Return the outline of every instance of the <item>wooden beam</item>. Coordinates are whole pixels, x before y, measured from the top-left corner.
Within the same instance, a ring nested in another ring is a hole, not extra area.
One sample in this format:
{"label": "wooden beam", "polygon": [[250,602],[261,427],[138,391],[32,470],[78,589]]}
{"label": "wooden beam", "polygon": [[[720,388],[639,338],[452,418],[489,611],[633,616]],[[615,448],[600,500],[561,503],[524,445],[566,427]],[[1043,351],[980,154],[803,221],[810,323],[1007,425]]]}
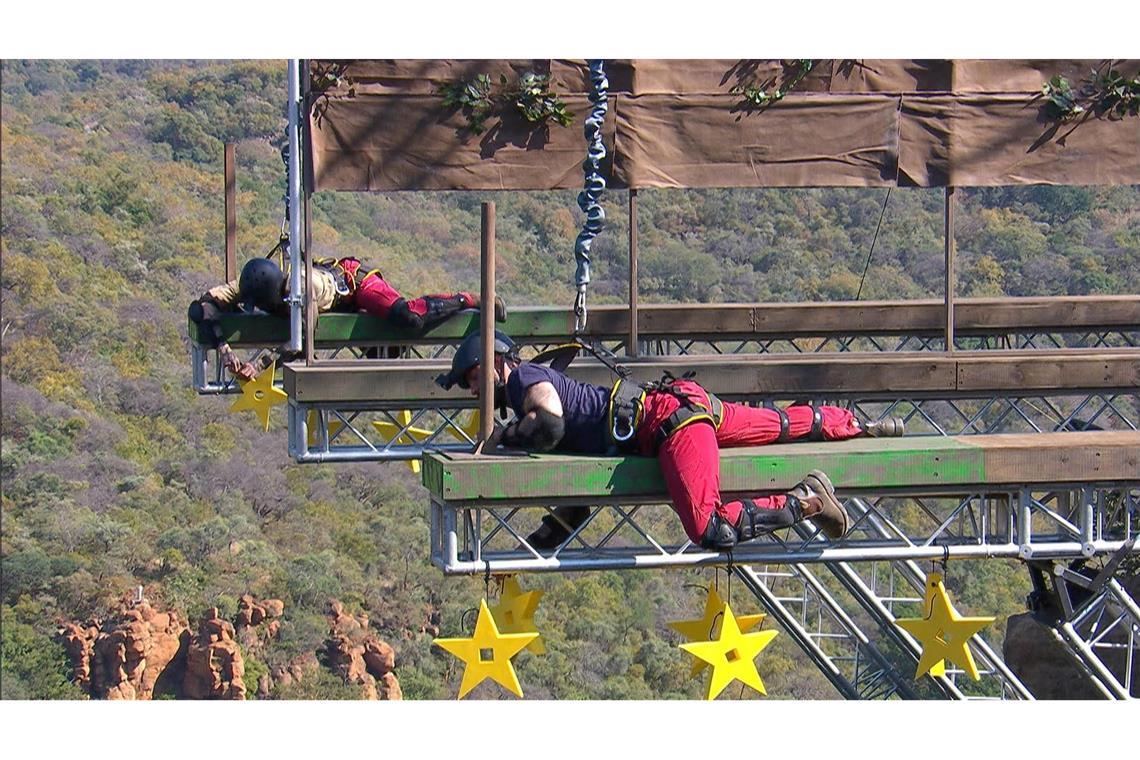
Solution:
{"label": "wooden beam", "polygon": [[[945,304],[938,299],[912,301],[773,304],[643,304],[638,307],[639,337],[644,340],[669,339],[768,339],[798,337],[845,337],[855,335],[911,335],[933,337],[943,333]],[[1087,296],[1077,297],[962,299],[956,302],[956,333],[959,337],[1008,334],[1015,332],[1072,332],[1110,330],[1140,332],[1140,296]],[[454,343],[478,326],[477,314],[461,314],[422,337],[413,336],[367,314],[322,314],[315,331],[318,346],[388,342],[424,344]],[[559,307],[513,307],[502,329],[516,339],[543,342],[563,339],[573,332],[573,311]],[[222,332],[230,344],[277,345],[288,338],[288,321],[272,317],[233,314],[221,317]],[[624,306],[600,306],[591,307],[586,336],[609,340],[623,340],[629,337],[629,310]],[[191,339],[198,340],[196,328],[190,324]]]}
{"label": "wooden beam", "polygon": [[[623,362],[638,380],[658,380],[666,370],[677,376],[694,369],[697,381],[727,399],[766,397],[927,397],[981,396],[996,392],[1042,395],[1093,390],[1134,394],[1140,385],[1140,349],[1068,349],[1053,351],[1000,352],[996,351],[958,352],[952,355],[932,352],[673,356],[632,358]],[[433,379],[450,368],[450,362],[437,360],[323,362],[317,367],[285,366],[285,391],[298,402],[382,404],[390,402],[463,404],[464,394],[440,389]],[[608,368],[594,360],[580,359],[567,372],[578,380],[608,386],[615,380]]]}
{"label": "wooden beam", "polygon": [[[738,495],[788,490],[814,467],[827,472],[837,488],[849,491],[965,492],[975,489],[1010,486],[1097,483],[1140,483],[1140,432],[1095,432],[989,435],[955,437],[919,436],[890,439],[860,439],[823,443],[798,443],[721,450],[721,491]],[[435,498],[453,505],[543,504],[555,500],[665,502],[669,500],[656,458],[537,455],[475,457],[464,454],[430,453],[423,460],[423,483]]]}

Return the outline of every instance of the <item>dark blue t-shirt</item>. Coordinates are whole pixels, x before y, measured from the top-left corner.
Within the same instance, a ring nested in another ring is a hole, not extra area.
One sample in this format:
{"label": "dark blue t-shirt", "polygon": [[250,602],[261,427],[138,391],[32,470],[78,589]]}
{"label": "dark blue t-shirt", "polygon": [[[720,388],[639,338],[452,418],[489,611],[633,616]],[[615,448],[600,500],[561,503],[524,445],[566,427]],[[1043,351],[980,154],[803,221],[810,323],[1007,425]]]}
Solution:
{"label": "dark blue t-shirt", "polygon": [[512,370],[507,382],[508,400],[516,415],[523,417],[523,401],[527,388],[539,382],[550,382],[554,387],[562,404],[565,434],[554,450],[565,453],[605,454],[609,446],[606,429],[610,390],[601,386],[579,382],[549,367],[524,362]]}

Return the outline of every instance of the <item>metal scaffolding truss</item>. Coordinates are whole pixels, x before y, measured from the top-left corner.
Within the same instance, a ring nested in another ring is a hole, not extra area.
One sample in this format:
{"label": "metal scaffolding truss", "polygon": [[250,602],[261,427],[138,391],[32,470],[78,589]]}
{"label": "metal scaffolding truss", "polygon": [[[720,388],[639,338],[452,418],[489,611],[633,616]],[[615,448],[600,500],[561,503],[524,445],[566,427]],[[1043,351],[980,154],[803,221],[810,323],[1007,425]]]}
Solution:
{"label": "metal scaffolding truss", "polygon": [[1136,670],[1140,663],[1140,607],[1116,577],[1119,566],[1135,548],[1132,541],[1098,567],[1088,563],[1083,559],[1071,562],[1053,561],[1028,563],[1035,590],[1029,597],[1029,604],[1037,619],[1049,625],[1057,639],[1100,693],[1107,699],[1130,699],[1140,694],[1140,680]]}
{"label": "metal scaffolding truss", "polygon": [[[946,341],[940,337],[904,335],[859,335],[728,340],[721,338],[678,338],[638,340],[638,354],[642,356],[731,355],[943,351]],[[954,346],[961,350],[1050,350],[1068,348],[1115,348],[1140,346],[1140,331],[1108,330],[1072,333],[1034,332],[958,337]],[[398,359],[450,359],[459,340],[429,343],[402,343],[380,342],[368,345],[351,345],[315,350],[316,361],[387,358]],[[190,346],[192,387],[201,395],[240,393],[237,383],[220,364],[216,350],[192,342]],[[604,339],[598,345],[618,356],[629,355],[626,339]],[[552,346],[548,341],[534,341],[523,335],[514,335],[515,341],[525,348],[540,351]],[[239,347],[246,361],[254,361],[264,354],[268,346]]]}
{"label": "metal scaffolding truss", "polygon": [[[431,509],[431,548],[433,562],[447,574],[467,574],[658,568],[736,564],[768,564],[962,559],[996,557],[1028,559],[1073,559],[1107,555],[1119,551],[1139,530],[1140,481],[1126,484],[1110,483],[1073,488],[1032,485],[960,495],[891,495],[865,497],[853,528],[843,540],[831,542],[784,532],[736,547],[731,554],[703,550],[687,540],[669,506],[657,504],[597,503],[583,524],[577,526],[563,543],[551,549],[534,548],[524,537],[537,526],[541,511],[532,507],[479,507],[451,505],[433,495]],[[888,531],[871,533],[863,529],[864,522],[888,527]],[[555,515],[554,503],[545,509]]]}

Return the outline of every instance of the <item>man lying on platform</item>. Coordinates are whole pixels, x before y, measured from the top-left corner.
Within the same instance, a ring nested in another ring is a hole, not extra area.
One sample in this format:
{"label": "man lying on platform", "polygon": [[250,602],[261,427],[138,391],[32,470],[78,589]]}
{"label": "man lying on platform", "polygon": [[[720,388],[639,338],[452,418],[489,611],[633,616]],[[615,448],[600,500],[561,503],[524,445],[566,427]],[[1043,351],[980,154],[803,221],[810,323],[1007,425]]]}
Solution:
{"label": "man lying on platform", "polygon": [[[462,291],[450,295],[440,294],[425,295],[411,300],[406,299],[383,277],[378,269],[370,269],[354,258],[316,260],[313,267],[312,296],[319,314],[330,311],[349,312],[362,311],[385,319],[394,326],[420,334],[427,332],[463,310],[480,308],[480,296]],[[218,349],[222,362],[236,376],[244,380],[251,380],[277,358],[286,354],[282,348],[263,357],[258,365],[241,362],[222,338],[217,320],[222,313],[256,309],[279,316],[288,316],[288,278],[279,266],[267,258],[250,259],[243,267],[239,279],[210,289],[190,305],[188,315],[203,331],[212,348]],[[506,321],[506,309],[501,299],[495,298],[495,321]]]}
{"label": "man lying on platform", "polygon": [[[577,381],[552,368],[520,360],[517,347],[506,334],[495,331],[495,396],[510,404],[518,420],[497,430],[487,443],[532,451],[604,455],[634,454],[657,456],[672,503],[690,540],[705,548],[723,550],[809,518],[831,539],[841,538],[849,528],[848,517],[826,473],[814,469],[787,493],[725,501],[719,491],[719,448],[763,445],[800,439],[840,440],[861,436],[902,436],[903,420],[889,417],[878,422],[861,422],[848,410],[830,406],[793,405],[783,410],[723,402],[691,379],[674,379],[642,385],[622,379],[611,389]],[[480,386],[481,336],[472,332],[458,347],[449,373],[436,379],[446,390],[457,384],[478,397]],[[562,507],[543,518],[543,525],[527,538],[532,547],[546,549],[560,545],[589,514],[588,507]]]}

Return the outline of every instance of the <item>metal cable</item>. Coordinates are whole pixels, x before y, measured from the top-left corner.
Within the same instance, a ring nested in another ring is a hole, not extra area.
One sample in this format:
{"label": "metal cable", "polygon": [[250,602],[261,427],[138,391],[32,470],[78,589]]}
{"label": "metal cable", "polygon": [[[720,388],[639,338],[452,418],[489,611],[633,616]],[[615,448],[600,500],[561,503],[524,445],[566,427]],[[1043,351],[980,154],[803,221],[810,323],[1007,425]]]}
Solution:
{"label": "metal cable", "polygon": [[605,213],[599,201],[606,185],[605,179],[600,172],[601,161],[606,157],[606,151],[602,138],[602,129],[608,106],[608,81],[605,74],[603,60],[588,60],[591,83],[590,99],[592,107],[585,121],[584,134],[587,141],[587,158],[583,163],[584,187],[577,200],[579,206],[586,215],[586,219],[575,243],[574,252],[577,263],[575,278],[577,293],[574,306],[576,335],[585,329],[587,319],[586,298],[586,288],[590,280],[590,250],[593,240],[601,231],[604,225]]}

